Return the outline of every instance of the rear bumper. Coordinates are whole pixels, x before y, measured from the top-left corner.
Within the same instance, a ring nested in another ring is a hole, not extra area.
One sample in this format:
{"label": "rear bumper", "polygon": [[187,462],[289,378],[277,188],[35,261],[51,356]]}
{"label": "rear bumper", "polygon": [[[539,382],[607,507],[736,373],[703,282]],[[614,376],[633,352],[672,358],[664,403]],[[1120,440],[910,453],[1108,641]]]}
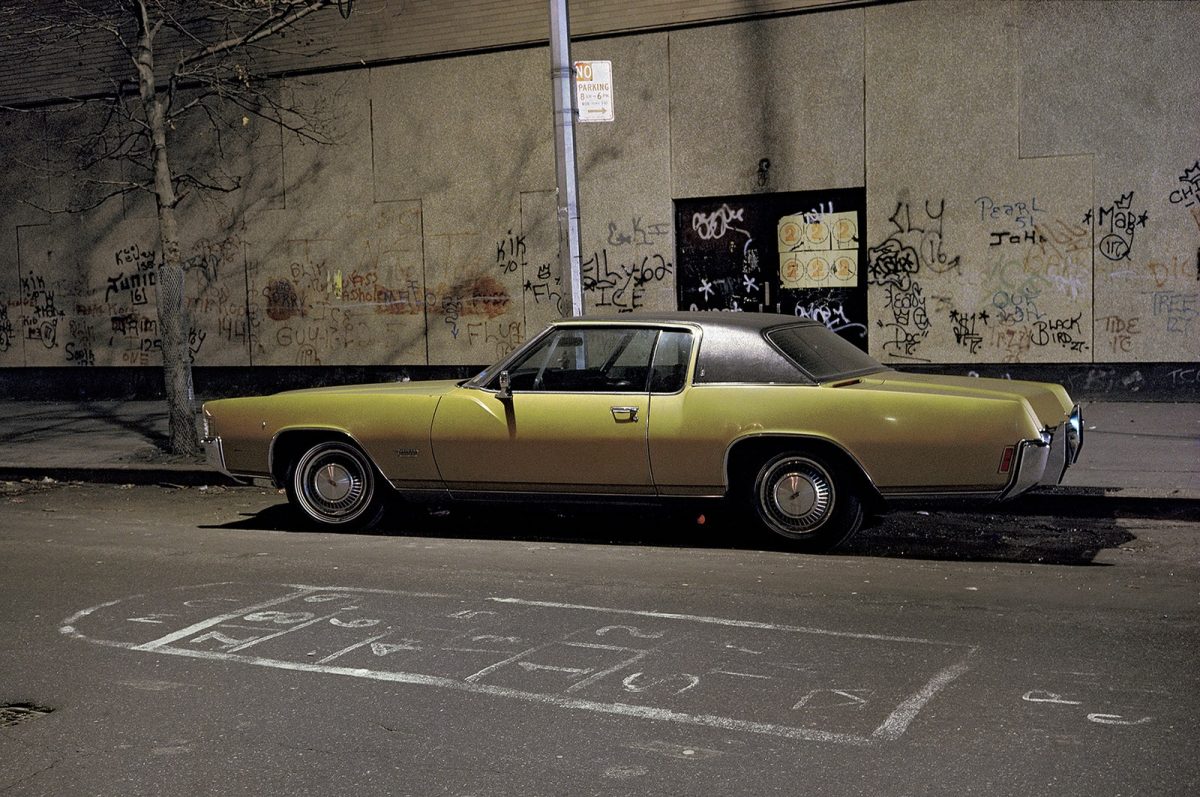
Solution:
{"label": "rear bumper", "polygon": [[1002,500],[1015,497],[1037,486],[1053,486],[1061,483],[1067,469],[1077,461],[1083,444],[1083,423],[1080,407],[1076,404],[1066,420],[1056,428],[1045,430],[1039,439],[1021,441],[1017,447],[1013,477],[999,498]]}

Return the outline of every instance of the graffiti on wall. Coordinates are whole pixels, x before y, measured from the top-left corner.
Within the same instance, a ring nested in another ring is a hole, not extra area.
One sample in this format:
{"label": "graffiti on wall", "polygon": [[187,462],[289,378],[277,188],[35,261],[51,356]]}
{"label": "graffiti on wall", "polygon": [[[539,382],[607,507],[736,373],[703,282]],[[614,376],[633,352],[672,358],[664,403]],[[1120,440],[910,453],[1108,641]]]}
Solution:
{"label": "graffiti on wall", "polygon": [[1107,259],[1113,261],[1126,261],[1131,260],[1136,230],[1147,227],[1149,213],[1145,211],[1139,213],[1134,203],[1134,190],[1121,195],[1110,203],[1087,211],[1083,219],[1083,224],[1090,224],[1095,231],[1097,241],[1096,250]]}
{"label": "graffiti on wall", "polygon": [[[677,307],[682,310],[771,311],[816,320],[865,349],[867,344],[866,284],[856,279],[798,279],[787,270],[797,255],[784,245],[827,230],[834,217],[846,232],[838,249],[849,263],[865,262],[865,244],[861,232],[865,223],[865,191],[861,189],[833,189],[825,191],[770,193],[676,201]],[[831,243],[820,237],[824,253],[829,260]],[[780,230],[795,231],[794,240],[780,234]]]}
{"label": "graffiti on wall", "polygon": [[534,275],[526,278],[523,284],[523,290],[528,300],[532,300],[535,306],[545,305],[552,308],[556,315],[564,315],[567,309],[564,303],[562,277],[554,273],[550,263],[543,263],[538,265]]}
{"label": "graffiti on wall", "polygon": [[[1170,204],[1181,205],[1189,209],[1197,225],[1200,226],[1200,158],[1178,176],[1178,187],[1171,191],[1169,198]],[[1198,277],[1200,277],[1200,266],[1198,266]],[[1198,262],[1200,262],[1200,253],[1198,253]]]}
{"label": "graffiti on wall", "polygon": [[762,258],[751,230],[753,216],[747,219],[747,206],[731,197],[731,201],[703,202],[684,209],[677,207],[677,259],[688,264],[681,272],[677,287],[681,309],[742,311],[762,309],[765,298],[761,265]]}
{"label": "graffiti on wall", "polygon": [[1068,224],[1061,219],[1055,219],[1034,225],[1039,234],[1038,242],[1026,250],[1022,266],[1027,273],[1036,274],[1045,279],[1048,290],[1058,292],[1076,301],[1090,289],[1090,277],[1092,265],[1091,230],[1080,224]]}
{"label": "graffiti on wall", "polygon": [[1163,319],[1165,331],[1169,334],[1191,337],[1194,333],[1195,321],[1200,312],[1200,292],[1164,291],[1155,291],[1150,294],[1153,317]]}
{"label": "graffiti on wall", "polygon": [[979,210],[980,221],[986,225],[991,226],[1002,224],[1018,231],[1025,231],[1035,229],[1037,222],[1037,213],[1044,211],[1038,204],[1037,196],[1033,194],[1027,202],[1024,198],[995,200],[988,195],[975,198],[975,204]]}
{"label": "graffiti on wall", "polygon": [[[391,320],[424,315],[427,302],[436,297],[437,305],[430,304],[430,313],[438,313],[458,333],[457,323],[463,315],[490,311],[491,304],[500,300],[487,285],[481,291],[466,283],[440,287],[434,298],[427,295],[420,281],[405,271],[384,276],[377,264],[367,260],[358,265],[338,266],[327,260],[306,258],[292,261],[283,273],[270,274],[257,294],[252,294],[244,322],[231,315],[221,330],[237,336],[246,330],[262,348],[257,330],[266,324],[270,328],[270,341],[280,350],[292,350],[298,363],[322,364],[322,356],[332,355],[333,362],[342,359],[341,353],[378,343],[379,330],[388,328]],[[310,242],[291,242],[300,251],[315,255]]]}
{"label": "graffiti on wall", "polygon": [[1123,354],[1133,352],[1135,338],[1142,334],[1141,320],[1140,316],[1124,316],[1115,314],[1096,318],[1096,328],[1112,354]]}
{"label": "graffiti on wall", "polygon": [[54,286],[47,282],[46,277],[30,270],[20,277],[21,304],[25,310],[23,318],[23,338],[28,342],[35,342],[49,350],[59,347],[59,325],[67,313],[59,307]]}
{"label": "graffiti on wall", "polygon": [[640,254],[615,251],[610,255],[609,248],[602,248],[581,261],[582,286],[585,293],[591,294],[591,302],[595,307],[621,313],[633,312],[644,307],[648,286],[664,283],[674,275],[674,266],[661,254]]}
{"label": "graffiti on wall", "polygon": [[629,222],[610,220],[607,225],[606,246],[611,247],[631,246],[636,247],[647,246],[660,248],[669,240],[670,230],[670,225],[666,223],[645,222],[640,215],[629,216]]}
{"label": "graffiti on wall", "polygon": [[956,344],[965,348],[973,355],[977,354],[984,341],[990,317],[986,310],[968,313],[961,312],[952,308],[949,312],[949,317]]}
{"label": "graffiti on wall", "polygon": [[943,227],[946,205],[944,198],[936,201],[928,199],[914,207],[909,201],[899,201],[888,220],[890,227],[887,237],[878,245],[868,249],[868,283],[883,291],[885,315],[875,321],[883,335],[881,349],[885,355],[905,359],[923,360],[919,353],[921,345],[929,336],[932,324],[923,287],[916,277],[924,270],[939,276],[961,268],[960,256],[947,254]]}
{"label": "graffiti on wall", "polygon": [[12,321],[9,316],[9,301],[8,296],[4,293],[0,291],[0,354],[4,353],[10,350],[14,344],[14,329]]}
{"label": "graffiti on wall", "polygon": [[812,291],[811,299],[797,301],[793,311],[796,316],[817,321],[833,331],[848,337],[865,339],[867,327],[864,322],[852,319],[851,310],[847,309],[845,300],[832,291],[819,291]]}
{"label": "graffiti on wall", "polygon": [[[1087,309],[1076,305],[1090,293],[1093,230],[1086,225],[1066,223],[1052,215],[1052,207],[1034,193],[1016,199],[989,194],[975,197],[971,231],[976,234],[978,260],[967,270],[960,250],[952,247],[947,228],[947,199],[933,198],[922,201],[899,200],[888,218],[887,237],[868,250],[867,272],[879,315],[874,321],[879,351],[884,358],[923,361],[946,359],[948,350],[967,361],[1023,362],[1037,352],[1059,352],[1038,356],[1076,360],[1091,350],[1091,319]],[[1104,220],[1123,230],[1127,225],[1106,210]]]}
{"label": "graffiti on wall", "polygon": [[[156,251],[135,242],[104,253],[91,253],[96,265],[90,268],[71,255],[64,255],[49,247],[40,248],[45,254],[45,260],[24,268],[19,280],[19,298],[0,297],[0,353],[8,352],[21,343],[27,364],[95,366],[100,365],[150,366],[161,363],[162,340],[157,313],[157,288],[160,266]],[[194,325],[187,330],[193,360],[209,335],[205,330]]]}

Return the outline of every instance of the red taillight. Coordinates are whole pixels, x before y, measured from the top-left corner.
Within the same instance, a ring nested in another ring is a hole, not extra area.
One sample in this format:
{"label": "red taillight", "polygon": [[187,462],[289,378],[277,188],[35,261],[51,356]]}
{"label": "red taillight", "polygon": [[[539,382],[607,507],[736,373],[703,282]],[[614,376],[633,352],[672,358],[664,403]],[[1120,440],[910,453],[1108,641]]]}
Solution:
{"label": "red taillight", "polygon": [[999,473],[1007,473],[1010,471],[1015,453],[1015,446],[1009,446],[1004,449],[1000,463],[999,469]]}

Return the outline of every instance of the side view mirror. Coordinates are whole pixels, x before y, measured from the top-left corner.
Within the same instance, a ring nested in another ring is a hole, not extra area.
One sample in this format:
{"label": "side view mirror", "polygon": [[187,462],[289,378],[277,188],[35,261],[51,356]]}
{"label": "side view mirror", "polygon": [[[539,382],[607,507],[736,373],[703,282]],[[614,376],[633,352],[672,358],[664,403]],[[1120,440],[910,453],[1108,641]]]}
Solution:
{"label": "side view mirror", "polygon": [[509,401],[512,399],[511,380],[509,373],[506,369],[500,372],[498,379],[498,385],[497,398],[503,401]]}

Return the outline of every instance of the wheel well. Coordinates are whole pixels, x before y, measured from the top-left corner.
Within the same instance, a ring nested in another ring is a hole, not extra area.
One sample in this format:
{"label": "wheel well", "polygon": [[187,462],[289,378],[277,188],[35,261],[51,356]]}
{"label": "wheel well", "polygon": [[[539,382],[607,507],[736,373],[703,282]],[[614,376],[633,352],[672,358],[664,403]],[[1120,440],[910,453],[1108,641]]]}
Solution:
{"label": "wheel well", "polygon": [[326,441],[337,441],[346,443],[354,447],[364,454],[378,473],[378,469],[371,458],[354,439],[347,434],[332,430],[308,429],[287,430],[276,436],[271,448],[270,460],[272,477],[278,485],[286,485],[289,465],[302,453],[315,444]]}
{"label": "wheel well", "polygon": [[807,452],[825,459],[841,474],[850,479],[859,498],[867,505],[876,506],[882,504],[883,499],[858,462],[839,446],[830,441],[819,438],[777,436],[750,437],[735,442],[729,451],[727,458],[727,477],[730,493],[735,494],[750,487],[748,483],[754,476],[760,465],[773,456],[787,452]]}

